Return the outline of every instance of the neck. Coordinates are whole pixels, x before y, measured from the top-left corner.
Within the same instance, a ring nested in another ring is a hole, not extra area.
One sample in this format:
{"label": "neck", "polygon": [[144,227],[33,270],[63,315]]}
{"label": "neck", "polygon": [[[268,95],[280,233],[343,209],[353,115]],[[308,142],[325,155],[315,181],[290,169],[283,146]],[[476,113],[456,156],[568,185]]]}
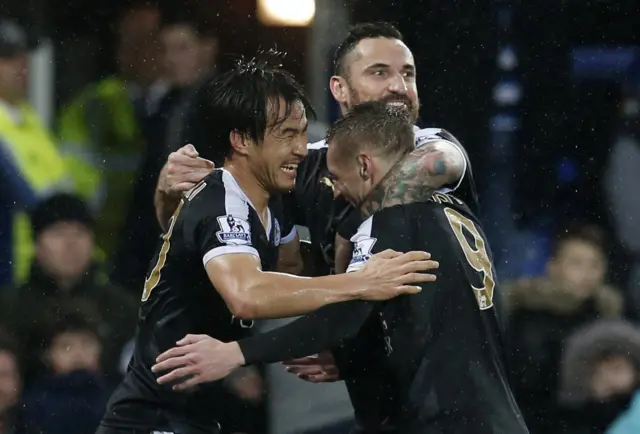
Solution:
{"label": "neck", "polygon": [[227,160],[223,167],[232,174],[236,181],[258,212],[261,213],[268,207],[270,196],[268,192],[258,181],[243,161],[231,161]]}
{"label": "neck", "polygon": [[385,159],[380,171],[381,176],[378,182],[374,182],[374,186],[360,206],[360,210],[363,217],[367,218],[374,213],[386,207],[390,206],[387,200],[392,190],[397,187],[397,179],[398,175],[401,171],[400,161],[404,158],[405,153],[398,155],[393,155]]}

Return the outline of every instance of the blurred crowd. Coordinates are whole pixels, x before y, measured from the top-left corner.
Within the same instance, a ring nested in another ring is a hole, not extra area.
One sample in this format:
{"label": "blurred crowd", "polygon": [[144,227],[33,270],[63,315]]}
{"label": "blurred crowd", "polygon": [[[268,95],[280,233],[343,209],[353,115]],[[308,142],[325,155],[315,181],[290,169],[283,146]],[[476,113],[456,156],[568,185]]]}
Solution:
{"label": "blurred crowd", "polygon": [[[139,295],[160,233],[152,202],[158,174],[169,153],[188,142],[198,142],[198,127],[189,124],[190,96],[199,83],[215,72],[220,50],[215,30],[190,15],[164,17],[158,8],[146,5],[127,9],[115,25],[118,73],[89,85],[59,110],[54,129],[47,128],[26,100],[29,45],[25,31],[9,18],[0,21],[0,253],[0,434],[48,433],[85,434],[95,431],[113,387],[126,369],[135,332]],[[502,281],[509,326],[507,353],[514,392],[532,433],[625,434],[640,433],[640,329],[637,324],[640,300],[640,241],[635,224],[640,218],[639,196],[633,192],[640,165],[640,130],[637,116],[640,104],[629,99],[623,107],[629,118],[611,147],[606,179],[601,187],[607,191],[616,231],[610,233],[591,222],[575,222],[555,235],[542,275]],[[243,370],[228,380],[223,427],[226,433],[328,434],[345,432],[351,421],[344,389],[333,385],[295,385],[276,368]],[[615,286],[609,282],[610,252],[613,245],[624,248],[631,260],[628,284]],[[323,136],[322,126],[316,127],[311,142]]]}

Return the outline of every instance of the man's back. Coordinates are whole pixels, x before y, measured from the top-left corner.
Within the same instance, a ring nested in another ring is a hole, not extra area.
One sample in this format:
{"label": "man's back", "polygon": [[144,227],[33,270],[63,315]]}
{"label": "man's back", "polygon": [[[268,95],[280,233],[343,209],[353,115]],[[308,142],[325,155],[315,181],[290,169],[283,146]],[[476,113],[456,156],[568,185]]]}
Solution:
{"label": "man's back", "polygon": [[[375,214],[361,225],[357,234],[352,240],[355,244],[351,270],[366,261],[371,253],[390,248],[400,251],[417,248],[430,252],[440,263],[437,283],[424,288],[420,294],[395,298],[383,304],[373,313],[379,320],[368,327],[379,327],[382,337],[369,339],[367,346],[382,346],[387,356],[354,360],[349,370],[355,374],[350,388],[357,414],[368,419],[368,401],[374,397],[365,397],[358,390],[367,389],[358,383],[358,376],[371,378],[372,363],[378,372],[377,378],[383,378],[379,398],[383,403],[379,414],[363,424],[379,423],[404,433],[523,433],[527,432],[506,380],[503,352],[500,302],[492,267],[491,254],[479,224],[466,206],[453,196],[438,193],[428,202],[392,207]],[[358,374],[364,366],[367,374]]]}
{"label": "man's back", "polygon": [[113,396],[102,424],[109,427],[132,429],[169,429],[179,423],[211,432],[224,412],[224,405],[219,394],[222,389],[220,381],[204,386],[191,393],[173,392],[170,386],[159,386],[151,369],[157,356],[187,334],[208,334],[224,341],[234,340],[246,336],[253,325],[253,321],[243,321],[233,317],[222,298],[211,284],[202,263],[220,255],[238,253],[253,253],[260,257],[263,271],[274,270],[277,259],[278,248],[282,235],[280,227],[281,211],[278,202],[271,206],[271,218],[266,231],[250,202],[230,174],[223,169],[214,171],[181,202],[159,247],[146,280],[140,309],[135,351],[125,379]]}

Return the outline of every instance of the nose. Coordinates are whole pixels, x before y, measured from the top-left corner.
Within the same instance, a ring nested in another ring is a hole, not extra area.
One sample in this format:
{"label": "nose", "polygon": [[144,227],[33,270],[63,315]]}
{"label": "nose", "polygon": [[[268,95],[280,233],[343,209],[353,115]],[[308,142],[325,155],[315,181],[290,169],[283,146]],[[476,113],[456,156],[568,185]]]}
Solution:
{"label": "nose", "polygon": [[390,78],[388,86],[388,91],[399,94],[407,94],[407,88],[406,83],[402,74],[395,74]]}
{"label": "nose", "polygon": [[305,135],[300,138],[300,139],[296,141],[295,145],[293,147],[293,154],[297,157],[301,158],[305,158],[308,154],[307,141],[306,135]]}

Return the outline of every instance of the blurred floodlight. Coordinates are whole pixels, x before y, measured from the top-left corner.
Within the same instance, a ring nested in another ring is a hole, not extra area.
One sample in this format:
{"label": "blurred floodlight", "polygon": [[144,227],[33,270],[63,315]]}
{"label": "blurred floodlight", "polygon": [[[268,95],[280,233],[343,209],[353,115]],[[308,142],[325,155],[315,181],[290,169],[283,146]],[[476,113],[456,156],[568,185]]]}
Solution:
{"label": "blurred floodlight", "polygon": [[258,0],[257,15],[260,21],[264,24],[268,26],[298,27],[307,26],[311,23],[315,14],[315,0]]}

